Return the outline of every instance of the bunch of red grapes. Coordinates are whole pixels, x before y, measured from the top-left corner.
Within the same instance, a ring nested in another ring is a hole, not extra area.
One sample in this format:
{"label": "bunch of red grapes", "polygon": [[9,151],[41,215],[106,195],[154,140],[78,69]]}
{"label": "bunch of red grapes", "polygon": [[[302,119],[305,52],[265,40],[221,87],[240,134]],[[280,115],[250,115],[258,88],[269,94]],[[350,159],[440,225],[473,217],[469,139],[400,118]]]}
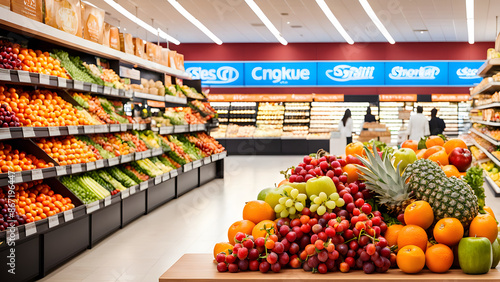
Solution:
{"label": "bunch of red grapes", "polygon": [[387,240],[382,236],[388,228],[380,211],[372,211],[372,206],[364,201],[370,199],[372,195],[363,182],[359,180],[348,184],[346,175],[341,172],[347,161],[338,159],[334,156],[327,156],[317,159],[306,156],[303,163],[299,164],[290,178],[290,182],[303,182],[313,177],[324,175],[331,177],[339,194],[345,201],[345,205],[321,216],[311,212],[307,207],[302,210],[300,218],[293,219],[281,218],[277,221],[277,230],[270,230],[265,238],[254,239],[246,234],[238,233],[235,238],[236,243],[232,254],[219,254],[216,259],[218,263],[217,269],[221,272],[235,272],[249,270],[259,270],[264,273],[270,271],[278,272],[283,268],[302,268],[306,271],[321,273],[338,271],[347,272],[353,269],[363,270],[367,274],[377,272],[385,272],[392,266],[396,266],[396,257],[387,244]]}
{"label": "bunch of red grapes", "polygon": [[0,107],[0,123],[1,127],[18,127],[21,125],[18,117],[16,117],[15,113],[11,111],[9,106],[6,104],[1,104]]}
{"label": "bunch of red grapes", "polygon": [[14,53],[14,50],[10,42],[0,40],[0,68],[18,70],[16,69],[21,69],[22,63],[17,54]]}

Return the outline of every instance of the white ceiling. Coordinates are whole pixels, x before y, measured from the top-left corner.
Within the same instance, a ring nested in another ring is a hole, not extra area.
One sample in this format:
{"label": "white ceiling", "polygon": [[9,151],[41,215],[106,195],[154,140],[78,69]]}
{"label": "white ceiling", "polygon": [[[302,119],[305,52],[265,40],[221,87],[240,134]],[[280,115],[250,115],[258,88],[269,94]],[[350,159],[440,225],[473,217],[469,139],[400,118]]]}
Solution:
{"label": "white ceiling", "polygon": [[[368,0],[372,7],[396,42],[425,42],[468,41],[467,32],[465,0]],[[178,0],[181,5],[224,42],[278,42],[243,0]],[[314,0],[255,0],[259,6],[288,42],[345,42],[338,32],[328,20]],[[183,43],[212,43],[210,39],[186,19],[165,0],[114,0],[135,15],[137,7],[137,16],[149,24],[160,28]],[[369,18],[357,0],[325,0],[331,10],[355,42],[387,42]],[[500,0],[475,0],[475,41],[494,41],[498,30],[496,17],[500,15]],[[137,26],[101,0],[86,0],[108,11],[106,21],[148,41],[156,41],[155,36]],[[413,30],[429,30],[422,34]]]}

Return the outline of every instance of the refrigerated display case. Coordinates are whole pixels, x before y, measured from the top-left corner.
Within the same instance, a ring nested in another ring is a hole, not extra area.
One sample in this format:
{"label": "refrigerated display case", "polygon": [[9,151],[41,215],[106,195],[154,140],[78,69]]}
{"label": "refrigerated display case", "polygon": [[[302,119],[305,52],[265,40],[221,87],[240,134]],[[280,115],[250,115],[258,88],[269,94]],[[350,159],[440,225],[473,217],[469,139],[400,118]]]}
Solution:
{"label": "refrigerated display case", "polygon": [[285,105],[284,119],[283,132],[283,136],[287,136],[306,137],[309,131],[310,115],[310,102],[286,102]]}

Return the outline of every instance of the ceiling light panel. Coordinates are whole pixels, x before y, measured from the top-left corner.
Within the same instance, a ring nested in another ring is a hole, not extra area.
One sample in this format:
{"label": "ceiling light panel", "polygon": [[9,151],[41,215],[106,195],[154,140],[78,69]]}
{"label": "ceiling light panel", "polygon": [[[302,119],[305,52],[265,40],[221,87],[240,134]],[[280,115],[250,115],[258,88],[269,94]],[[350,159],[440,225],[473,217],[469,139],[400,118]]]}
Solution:
{"label": "ceiling light panel", "polygon": [[269,30],[276,38],[281,44],[286,45],[289,43],[283,38],[281,34],[271,22],[256,3],[252,0],[245,0],[245,1],[248,5],[254,12]]}
{"label": "ceiling light panel", "polygon": [[466,0],[466,12],[467,22],[468,36],[468,40],[469,44],[474,44],[475,40],[474,39],[474,0]]}
{"label": "ceiling light panel", "polygon": [[326,3],[325,0],[316,0],[317,3],[331,23],[337,30],[339,32],[346,42],[350,44],[354,44],[353,40],[347,33],[336,17],[334,15],[331,10]]}
{"label": "ceiling light panel", "polygon": [[175,0],[168,0],[169,3],[182,15],[200,30],[218,45],[221,45],[223,42],[204,25],[190,13],[178,2]]}
{"label": "ceiling light panel", "polygon": [[160,29],[156,29],[150,25],[140,19],[134,15],[117,3],[112,0],[104,0],[105,2],[121,14],[126,17],[130,20],[143,28],[153,34],[171,42],[177,45],[181,44],[178,40],[169,35],[164,32],[159,33],[158,30]]}
{"label": "ceiling light panel", "polygon": [[395,41],[389,33],[376,14],[368,2],[368,0],[359,0],[360,3],[367,14],[375,25],[390,44],[394,44],[396,42]]}

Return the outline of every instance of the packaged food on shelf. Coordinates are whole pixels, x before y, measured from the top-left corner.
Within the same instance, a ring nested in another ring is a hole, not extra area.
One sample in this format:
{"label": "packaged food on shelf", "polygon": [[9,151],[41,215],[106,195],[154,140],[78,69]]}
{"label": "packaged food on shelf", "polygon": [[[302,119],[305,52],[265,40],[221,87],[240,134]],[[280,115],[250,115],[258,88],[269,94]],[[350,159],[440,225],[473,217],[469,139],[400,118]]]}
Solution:
{"label": "packaged food on shelf", "polygon": [[474,158],[479,161],[479,160],[483,160],[488,159],[487,155],[482,151],[480,150],[475,146],[470,146],[470,150]]}
{"label": "packaged food on shelf", "polygon": [[41,0],[28,1],[18,0],[11,0],[10,3],[10,7],[11,11],[19,14],[26,17],[39,22],[43,22],[43,1]]}
{"label": "packaged food on shelf", "polygon": [[44,0],[45,6],[44,13],[45,11],[45,24],[64,31],[75,36],[82,37],[82,5],[80,0]]}
{"label": "packaged food on shelf", "polygon": [[134,55],[140,58],[147,59],[147,57],[145,53],[145,45],[144,40],[143,40],[140,38],[133,38],[134,51]]}
{"label": "packaged food on shelf", "polygon": [[256,127],[252,125],[242,126],[235,124],[229,124],[227,127],[226,133],[226,137],[230,138],[239,137],[252,137],[256,128]]}
{"label": "packaged food on shelf", "polygon": [[105,15],[105,11],[101,9],[86,1],[81,2],[82,15],[83,37],[85,39],[101,44],[103,43],[104,19]]}
{"label": "packaged food on shelf", "polygon": [[114,26],[110,26],[109,31],[109,47],[110,47],[116,50],[120,51],[122,47],[121,48],[121,43],[119,30],[118,28]]}
{"label": "packaged food on shelf", "polygon": [[6,9],[10,10],[10,0],[0,0],[0,7],[2,7]]}
{"label": "packaged food on shelf", "polygon": [[148,94],[163,96],[165,95],[166,91],[162,81],[155,81],[151,79],[149,80],[142,78],[141,79],[141,84],[131,84],[130,87],[132,90],[143,93]]}

